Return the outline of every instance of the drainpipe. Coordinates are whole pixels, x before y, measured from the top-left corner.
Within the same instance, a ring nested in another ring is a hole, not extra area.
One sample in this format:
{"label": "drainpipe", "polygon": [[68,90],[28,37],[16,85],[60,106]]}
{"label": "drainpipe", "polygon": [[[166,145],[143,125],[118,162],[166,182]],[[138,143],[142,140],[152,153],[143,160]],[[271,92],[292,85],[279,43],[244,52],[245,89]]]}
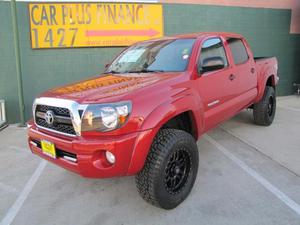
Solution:
{"label": "drainpipe", "polygon": [[17,17],[16,2],[15,0],[11,0],[11,5],[10,3],[11,9],[11,13],[13,30],[14,42],[15,57],[16,69],[17,80],[18,90],[19,105],[20,117],[20,126],[25,126],[25,120],[24,113],[25,109],[24,104],[23,87],[21,65],[20,55],[19,36],[18,30]]}

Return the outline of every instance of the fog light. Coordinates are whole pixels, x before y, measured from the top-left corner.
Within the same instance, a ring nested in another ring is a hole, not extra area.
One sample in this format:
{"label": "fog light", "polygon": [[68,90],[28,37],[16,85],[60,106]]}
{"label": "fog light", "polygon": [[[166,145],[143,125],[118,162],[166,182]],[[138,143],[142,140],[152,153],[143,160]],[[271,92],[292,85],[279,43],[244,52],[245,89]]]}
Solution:
{"label": "fog light", "polygon": [[109,162],[112,164],[116,163],[115,162],[115,157],[111,152],[107,151],[106,152],[106,158],[108,161]]}

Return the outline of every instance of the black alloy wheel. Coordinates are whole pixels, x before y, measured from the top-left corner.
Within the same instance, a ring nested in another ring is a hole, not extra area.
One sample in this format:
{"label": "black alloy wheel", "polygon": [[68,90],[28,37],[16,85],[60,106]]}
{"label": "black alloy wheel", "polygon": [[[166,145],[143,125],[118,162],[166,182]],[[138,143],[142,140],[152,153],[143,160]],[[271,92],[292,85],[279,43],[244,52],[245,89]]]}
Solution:
{"label": "black alloy wheel", "polygon": [[165,182],[166,190],[171,194],[176,194],[182,190],[185,185],[188,178],[191,167],[191,157],[189,153],[189,152],[184,149],[179,149],[179,150],[173,153],[170,158],[167,164],[165,171]]}
{"label": "black alloy wheel", "polygon": [[264,126],[268,126],[271,125],[274,119],[276,110],[276,95],[274,87],[268,86],[266,86],[265,90],[264,95],[261,100],[253,105],[253,109],[254,123],[258,125]]}
{"label": "black alloy wheel", "polygon": [[176,207],[186,199],[190,192],[194,184],[197,175],[198,167],[198,151],[195,139],[191,134],[181,130],[165,128],[159,131],[153,142],[145,163],[144,167],[136,176],[136,182],[138,190],[143,199],[155,206],[165,209],[172,209]]}

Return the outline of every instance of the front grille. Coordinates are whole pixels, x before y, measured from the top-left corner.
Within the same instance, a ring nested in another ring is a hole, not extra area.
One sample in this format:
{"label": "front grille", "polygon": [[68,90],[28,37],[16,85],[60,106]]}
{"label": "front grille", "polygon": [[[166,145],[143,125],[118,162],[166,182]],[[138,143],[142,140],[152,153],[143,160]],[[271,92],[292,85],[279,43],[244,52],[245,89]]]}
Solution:
{"label": "front grille", "polygon": [[[35,120],[37,125],[42,127],[56,131],[70,135],[76,135],[75,131],[71,122],[71,119],[69,109],[60,107],[56,107],[44,105],[37,105],[36,108],[35,116]],[[43,116],[47,111],[52,111],[54,114],[54,121],[52,125],[48,124]]]}
{"label": "front grille", "polygon": [[54,112],[57,115],[63,116],[70,117],[70,114],[69,109],[60,107],[56,107],[44,105],[37,105],[36,107],[36,111],[41,112],[46,112],[50,110]]}

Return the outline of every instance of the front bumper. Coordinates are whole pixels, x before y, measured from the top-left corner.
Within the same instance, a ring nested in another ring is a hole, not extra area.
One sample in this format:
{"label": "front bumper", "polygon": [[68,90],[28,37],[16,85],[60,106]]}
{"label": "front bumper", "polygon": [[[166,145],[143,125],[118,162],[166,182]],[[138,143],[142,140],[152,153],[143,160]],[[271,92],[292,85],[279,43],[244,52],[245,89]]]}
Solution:
{"label": "front bumper", "polygon": [[[143,137],[145,132],[139,132],[113,137],[101,137],[85,138],[81,137],[71,138],[55,134],[55,135],[45,132],[34,125],[28,127],[28,142],[32,152],[49,161],[68,170],[72,171],[79,174],[84,177],[97,178],[102,178],[120,176],[126,176],[130,165],[135,143],[138,137]],[[42,140],[46,140],[52,142],[60,153],[56,159],[52,158],[42,153],[41,147],[37,144]],[[114,164],[110,164],[106,159],[105,155],[105,151],[109,151],[115,155],[116,161]],[[75,157],[76,158],[76,162],[67,159],[69,157],[63,157],[64,154]]]}

